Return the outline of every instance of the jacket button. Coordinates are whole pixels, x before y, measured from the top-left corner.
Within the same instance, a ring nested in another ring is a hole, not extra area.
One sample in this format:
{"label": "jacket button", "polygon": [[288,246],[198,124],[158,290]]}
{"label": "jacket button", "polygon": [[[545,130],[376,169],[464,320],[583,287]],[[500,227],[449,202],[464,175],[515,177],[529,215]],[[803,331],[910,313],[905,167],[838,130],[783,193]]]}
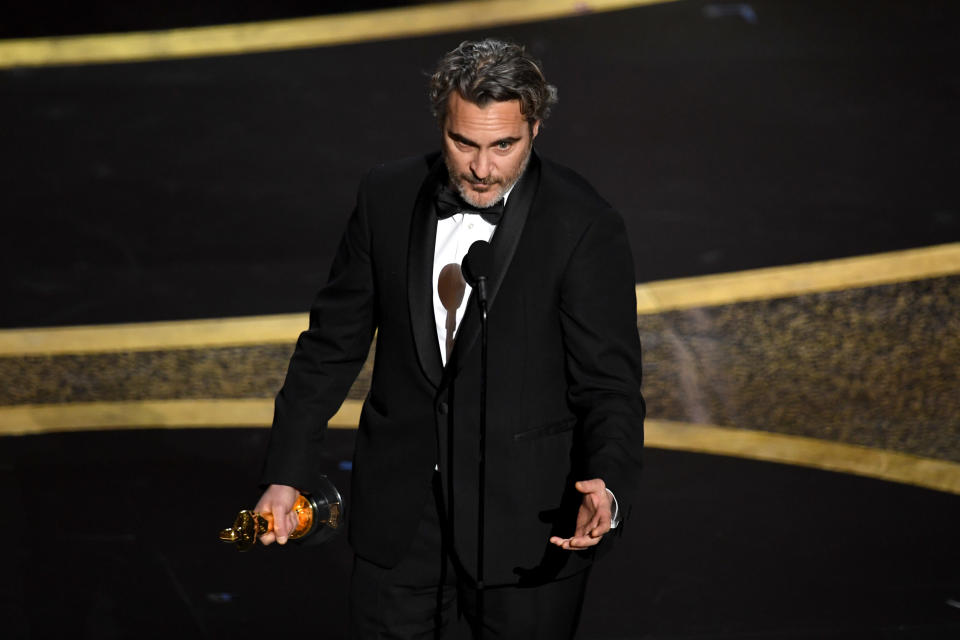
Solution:
{"label": "jacket button", "polygon": [[438,411],[440,415],[446,415],[448,412],[448,407],[447,403],[443,402],[440,402],[438,406]]}

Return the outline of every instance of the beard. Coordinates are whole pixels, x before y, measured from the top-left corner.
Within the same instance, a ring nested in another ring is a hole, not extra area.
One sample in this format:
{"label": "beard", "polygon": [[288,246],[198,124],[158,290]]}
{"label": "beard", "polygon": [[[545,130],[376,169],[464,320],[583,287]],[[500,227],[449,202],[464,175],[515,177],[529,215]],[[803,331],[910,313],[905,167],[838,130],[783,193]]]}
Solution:
{"label": "beard", "polygon": [[[445,152],[444,158],[451,186],[455,188],[463,200],[471,206],[480,209],[488,208],[500,201],[503,197],[516,183],[524,172],[529,162],[532,152],[532,139],[521,161],[514,172],[505,176],[490,176],[480,181],[471,173],[458,173]],[[494,189],[483,194],[486,195],[492,193],[494,197],[485,204],[481,204],[474,194],[470,193],[468,185],[486,185]]]}

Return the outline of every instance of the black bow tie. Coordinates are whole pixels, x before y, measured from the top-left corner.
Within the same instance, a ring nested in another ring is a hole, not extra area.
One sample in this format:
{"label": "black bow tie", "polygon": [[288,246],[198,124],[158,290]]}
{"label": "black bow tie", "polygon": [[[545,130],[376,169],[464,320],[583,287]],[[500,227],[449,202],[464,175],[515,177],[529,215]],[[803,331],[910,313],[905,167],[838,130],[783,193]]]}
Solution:
{"label": "black bow tie", "polygon": [[460,195],[449,188],[444,186],[437,195],[436,208],[438,218],[442,220],[450,217],[459,212],[479,215],[487,222],[494,225],[498,224],[503,214],[504,208],[504,203],[503,199],[488,207],[480,209],[467,204]]}

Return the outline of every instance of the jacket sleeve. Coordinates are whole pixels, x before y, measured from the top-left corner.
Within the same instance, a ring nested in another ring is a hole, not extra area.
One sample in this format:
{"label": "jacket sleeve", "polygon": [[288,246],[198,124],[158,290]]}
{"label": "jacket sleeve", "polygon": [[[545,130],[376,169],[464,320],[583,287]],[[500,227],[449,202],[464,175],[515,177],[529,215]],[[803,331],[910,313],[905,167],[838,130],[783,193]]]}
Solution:
{"label": "jacket sleeve", "polygon": [[317,294],[311,308],[309,328],[300,335],[290,362],[285,381],[275,400],[275,410],[267,454],[261,479],[262,484],[286,484],[306,491],[316,486],[322,471],[317,464],[328,421],[337,411],[366,360],[377,323],[374,284],[370,255],[371,233],[366,215],[365,191],[369,176],[360,187],[357,203],[338,248],[327,283]]}
{"label": "jacket sleeve", "polygon": [[642,464],[643,432],[645,405],[641,392],[641,348],[636,321],[636,304],[633,262],[622,220],[612,209],[606,209],[593,219],[580,238],[565,269],[561,289],[560,310],[569,379],[569,402],[579,416],[583,431],[583,479],[601,478],[618,499],[622,521],[627,516],[635,496]]}

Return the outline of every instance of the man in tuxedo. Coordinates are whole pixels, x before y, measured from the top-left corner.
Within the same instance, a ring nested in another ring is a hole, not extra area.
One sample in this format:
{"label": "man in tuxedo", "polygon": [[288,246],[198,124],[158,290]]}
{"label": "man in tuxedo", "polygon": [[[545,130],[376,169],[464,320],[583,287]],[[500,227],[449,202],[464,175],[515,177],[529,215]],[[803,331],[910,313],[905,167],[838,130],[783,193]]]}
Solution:
{"label": "man in tuxedo", "polygon": [[[638,485],[644,417],[632,260],[622,220],[581,176],[539,156],[532,147],[557,96],[535,60],[520,46],[493,40],[465,42],[443,57],[431,79],[430,96],[441,133],[441,152],[375,167],[363,181],[328,280],[313,302],[309,329],[300,336],[276,404],[258,511],[288,514],[298,493],[318,483],[317,459],[327,421],[335,413],[364,362],[374,335],[378,341],[370,391],[363,405],[356,441],[350,501],[349,539],[355,553],[351,590],[351,629],[355,638],[441,638],[462,615],[485,637],[554,639],[574,636],[590,565],[615,527],[621,533]],[[490,241],[492,255],[486,276],[489,337],[482,604],[478,611],[478,518],[481,339],[476,293],[465,282],[459,265],[475,240]],[[263,543],[286,542],[296,518],[276,518],[276,531],[263,537]]]}

